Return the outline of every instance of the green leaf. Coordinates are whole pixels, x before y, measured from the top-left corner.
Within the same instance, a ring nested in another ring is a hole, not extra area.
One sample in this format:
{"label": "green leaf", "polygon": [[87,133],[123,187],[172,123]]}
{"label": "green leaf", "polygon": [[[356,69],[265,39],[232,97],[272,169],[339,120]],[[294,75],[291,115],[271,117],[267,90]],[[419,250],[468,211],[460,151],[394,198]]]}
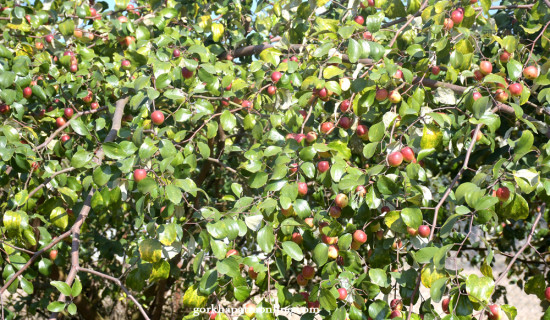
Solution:
{"label": "green leaf", "polygon": [[77,313],[77,307],[74,303],[70,303],[67,308],[67,311],[72,315],[76,315]]}
{"label": "green leaf", "polygon": [[73,284],[71,290],[71,295],[72,297],[76,297],[81,294],[82,289],[82,285],[78,277]]}
{"label": "green leaf", "polygon": [[275,239],[273,227],[272,227],[268,225],[258,231],[257,240],[258,244],[262,250],[263,251],[267,253],[270,253],[273,249],[275,241]]}
{"label": "green leaf", "polygon": [[58,281],[51,281],[50,284],[59,290],[63,295],[67,296],[71,296],[72,291],[68,284],[64,283],[66,282]]}
{"label": "green leaf", "polygon": [[387,275],[385,271],[381,269],[370,269],[369,271],[369,275],[371,282],[379,286],[384,288],[389,286],[390,282],[389,283]]}
{"label": "green leaf", "polygon": [[282,243],[282,248],[284,252],[288,255],[294,260],[299,261],[303,260],[303,253],[300,247],[295,243],[291,241],[286,241]]}
{"label": "green leaf", "polygon": [[348,44],[348,48],[347,50],[349,61],[352,63],[356,63],[362,54],[362,48],[360,44],[355,40],[354,39],[350,39]]}
{"label": "green leaf", "polygon": [[466,281],[466,290],[470,299],[472,302],[487,303],[491,297],[494,290],[495,284],[492,278],[484,277],[479,277],[475,274],[471,274]]}
{"label": "green leaf", "polygon": [[369,128],[368,134],[369,138],[369,141],[374,142],[378,142],[382,140],[385,134],[385,126],[383,122],[378,122]]}
{"label": "green leaf", "polygon": [[220,119],[223,130],[228,131],[232,129],[236,126],[236,119],[234,115],[229,111],[225,109],[220,117]]}
{"label": "green leaf", "polygon": [[75,153],[71,159],[71,166],[75,168],[80,168],[85,166],[92,160],[93,156],[93,154],[82,149],[80,149]]}
{"label": "green leaf", "polygon": [[313,259],[315,262],[319,267],[325,264],[328,260],[328,247],[327,245],[323,243],[318,243],[313,252]]}
{"label": "green leaf", "polygon": [[139,243],[139,250],[141,259],[145,261],[154,263],[160,261],[162,254],[162,246],[160,242],[156,240],[152,239],[146,239]]}
{"label": "green leaf", "polygon": [[175,204],[179,204],[181,201],[183,197],[183,194],[181,190],[177,187],[173,185],[169,185],[165,187],[166,196],[171,202]]}
{"label": "green leaf", "polygon": [[336,66],[327,66],[323,71],[323,75],[324,79],[330,79],[338,76],[345,72],[346,71],[339,68]]}
{"label": "green leaf", "polygon": [[50,303],[47,307],[48,311],[53,312],[62,312],[65,308],[65,303],[57,301]]}
{"label": "green leaf", "polygon": [[430,289],[430,295],[433,301],[436,302],[440,302],[445,292],[446,286],[447,278],[442,278],[433,282],[432,286]]}
{"label": "green leaf", "polygon": [[412,228],[417,229],[422,223],[423,218],[421,210],[419,208],[415,208],[407,207],[409,208],[404,208],[401,212],[401,216],[403,221],[407,226]]}
{"label": "green leaf", "polygon": [[523,65],[519,62],[513,59],[511,59],[507,64],[506,66],[510,80],[515,81],[520,77],[523,71]]}

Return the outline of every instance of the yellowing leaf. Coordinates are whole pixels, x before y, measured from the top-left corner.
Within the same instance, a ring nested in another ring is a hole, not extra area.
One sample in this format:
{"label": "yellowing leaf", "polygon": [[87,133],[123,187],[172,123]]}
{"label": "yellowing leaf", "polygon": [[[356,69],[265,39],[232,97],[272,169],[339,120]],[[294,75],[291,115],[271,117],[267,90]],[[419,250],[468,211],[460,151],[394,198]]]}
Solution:
{"label": "yellowing leaf", "polygon": [[216,43],[222,39],[224,32],[224,27],[222,24],[218,23],[214,23],[211,27],[212,31],[213,39]]}
{"label": "yellowing leaf", "polygon": [[421,279],[422,283],[425,287],[430,288],[434,282],[438,280],[446,277],[446,275],[442,272],[437,270],[432,262],[427,266],[425,266],[422,270],[421,275]]}
{"label": "yellowing leaf", "polygon": [[61,207],[55,207],[50,214],[50,222],[55,226],[59,228],[64,229],[68,226],[68,215],[65,209]]}

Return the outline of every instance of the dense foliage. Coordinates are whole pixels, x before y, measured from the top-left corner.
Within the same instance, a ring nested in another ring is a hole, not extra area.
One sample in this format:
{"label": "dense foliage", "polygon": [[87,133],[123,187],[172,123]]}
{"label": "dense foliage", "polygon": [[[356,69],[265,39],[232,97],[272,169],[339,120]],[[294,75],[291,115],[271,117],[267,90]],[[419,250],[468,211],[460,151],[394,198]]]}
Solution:
{"label": "dense foliage", "polygon": [[[550,2],[475,1],[395,0],[342,1],[312,0],[251,1],[119,0],[113,10],[105,2],[48,0],[15,5],[11,0],[0,3],[0,211],[3,318],[12,319],[71,317],[78,319],[225,319],[228,314],[193,314],[193,308],[215,305],[251,307],[242,318],[275,319],[272,313],[251,311],[253,305],[320,308],[320,317],[334,320],[401,319],[523,319],[514,306],[494,304],[505,293],[501,282],[510,279],[547,308],[550,296],[547,260],[550,237],[547,233],[550,155],[550,77]],[[492,274],[496,256],[505,256],[504,273]],[[476,276],[462,272],[469,262],[480,272]],[[430,296],[420,296],[421,287],[429,288]]]}

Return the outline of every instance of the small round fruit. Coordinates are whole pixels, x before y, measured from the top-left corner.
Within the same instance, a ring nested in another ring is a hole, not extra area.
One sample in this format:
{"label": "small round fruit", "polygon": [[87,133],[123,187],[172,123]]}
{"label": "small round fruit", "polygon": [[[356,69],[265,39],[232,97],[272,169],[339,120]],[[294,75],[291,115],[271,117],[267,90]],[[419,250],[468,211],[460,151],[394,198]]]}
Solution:
{"label": "small round fruit", "polygon": [[363,140],[368,140],[368,130],[367,126],[363,125],[358,125],[356,129],[356,134]]}
{"label": "small round fruit", "polygon": [[483,73],[479,70],[475,70],[474,73],[474,77],[477,81],[481,81],[484,77]]}
{"label": "small round fruit", "polygon": [[409,146],[402,148],[401,151],[400,151],[403,157],[403,160],[407,161],[405,162],[410,162],[415,160],[415,156],[414,152]]}
{"label": "small round fruit", "polygon": [[307,133],[305,138],[308,143],[313,143],[317,138],[317,134],[315,132],[311,131]]}
{"label": "small round fruit", "polygon": [[403,78],[403,74],[402,70],[397,70],[394,75],[393,77],[396,79],[401,79]]}
{"label": "small round fruit", "polygon": [[237,255],[235,256],[239,256],[240,255],[238,251],[234,249],[230,249],[226,254],[226,258],[230,256]]}
{"label": "small round fruit", "polygon": [[523,76],[528,79],[533,80],[537,78],[539,74],[538,68],[535,66],[527,66],[523,71]]}
{"label": "small round fruit", "polygon": [[338,248],[334,245],[330,245],[328,249],[328,257],[332,259],[336,259],[338,256]]}
{"label": "small round fruit", "polygon": [[[480,131],[478,131],[478,133],[476,137],[476,142],[480,141],[483,137],[483,133]],[[473,140],[474,136],[475,130],[472,130],[470,134],[470,135]]]}
{"label": "small round fruit", "polygon": [[327,89],[325,88],[319,89],[317,93],[320,98],[324,98],[327,97],[328,93]]}
{"label": "small round fruit", "polygon": [[511,56],[511,52],[510,54],[509,52],[505,50],[499,57],[499,58],[502,63],[506,63],[510,60]]}
{"label": "small round fruit", "polygon": [[383,89],[378,89],[376,92],[376,93],[375,97],[377,101],[383,101],[387,99],[389,94],[388,93],[387,89]]}
{"label": "small round fruit", "polygon": [[393,310],[399,310],[401,311],[403,307],[403,303],[401,299],[396,299],[398,298],[394,299],[390,302],[390,308]]}
{"label": "small round fruit", "polygon": [[183,77],[186,79],[190,79],[193,75],[194,74],[193,71],[190,70],[184,67],[181,72]]}
{"label": "small round fruit", "polygon": [[328,161],[320,161],[317,165],[317,170],[318,168],[319,172],[323,173],[329,170],[330,169],[330,165]]}
{"label": "small round fruit", "polygon": [[463,10],[455,9],[451,14],[451,20],[452,20],[454,24],[460,24],[462,21],[464,17],[464,12]]}
{"label": "small round fruit", "polygon": [[0,104],[0,113],[5,114],[9,112],[10,110],[10,106],[5,104]]}
{"label": "small round fruit", "polygon": [[489,306],[488,315],[488,319],[491,320],[500,320],[502,319],[502,315],[501,308],[499,305],[495,304]]}
{"label": "small round fruit", "polygon": [[381,212],[382,214],[390,212],[391,210],[388,206],[384,206],[381,208]]}
{"label": "small round fruit", "polygon": [[402,98],[399,92],[395,90],[392,90],[389,95],[389,99],[391,103],[396,104],[400,102],[401,102]]}
{"label": "small round fruit", "polygon": [[254,271],[253,267],[249,267],[248,272],[249,275],[251,279],[255,280],[257,278],[258,274],[258,273]]}
{"label": "small round fruit", "polygon": [[243,100],[241,104],[242,107],[245,108],[251,108],[252,104],[251,101],[247,100]]}
{"label": "small round fruit", "polygon": [[445,18],[444,21],[443,25],[445,30],[450,30],[454,27],[454,23],[451,19],[447,18]]}
{"label": "small round fruit", "polygon": [[69,69],[70,69],[71,72],[74,73],[78,71],[78,65],[76,64],[71,64]]}
{"label": "small round fruit", "polygon": [[91,102],[90,108],[93,110],[95,110],[99,108],[99,106],[98,102],[93,102],[92,104]]}
{"label": "small round fruit", "polygon": [[344,300],[346,299],[348,294],[346,289],[344,288],[339,288],[338,291],[339,295],[338,299],[340,300]]}
{"label": "small round fruit", "polygon": [[365,20],[362,16],[358,15],[360,16],[356,16],[354,19],[355,22],[361,25],[363,25],[365,21]]}
{"label": "small round fruit", "polygon": [[450,300],[449,298],[446,298],[442,300],[442,310],[445,312],[443,313],[449,314],[450,312],[449,308]]}
{"label": "small round fruit", "polygon": [[496,195],[499,199],[499,200],[504,202],[508,200],[510,196],[510,190],[506,187],[501,187],[497,189],[496,194]]}
{"label": "small round fruit", "polygon": [[495,100],[497,100],[499,102],[503,103],[507,101],[509,97],[507,93],[503,90],[502,89],[498,89],[495,94]]}
{"label": "small round fruit", "polygon": [[401,311],[399,310],[392,310],[390,314],[390,319],[394,319],[395,318],[401,317]]}
{"label": "small round fruit", "polygon": [[521,95],[523,90],[523,86],[519,83],[512,83],[508,88],[512,96],[519,96]]}
{"label": "small round fruit", "polygon": [[125,70],[126,70],[130,69],[131,65],[131,62],[128,60],[122,60],[121,63],[121,68]]}
{"label": "small round fruit", "polygon": [[310,217],[309,217],[305,219],[304,218],[304,222],[311,228],[314,228],[314,225],[313,221],[314,219]]}
{"label": "small round fruit", "polygon": [[286,217],[289,217],[295,214],[294,210],[292,206],[290,206],[290,207],[286,209],[282,208],[281,210],[281,214]]}
{"label": "small round fruit", "polygon": [[133,175],[135,181],[138,182],[146,178],[147,174],[146,170],[144,169],[135,169]]}
{"label": "small round fruit", "polygon": [[550,287],[547,287],[545,290],[545,297],[547,301],[550,301]]}
{"label": "small round fruit", "polygon": [[350,128],[352,124],[352,120],[350,118],[346,117],[341,117],[339,120],[338,124],[341,128],[346,129],[346,130]]}
{"label": "small round fruit", "polygon": [[304,266],[302,270],[302,274],[304,278],[310,280],[308,279],[313,279],[313,278],[315,275],[315,271],[314,267],[306,265],[307,266]]}
{"label": "small round fruit", "polygon": [[341,216],[341,208],[337,207],[331,207],[329,210],[329,215],[332,217],[337,219],[338,218]]}
{"label": "small round fruit", "polygon": [[358,196],[361,197],[365,196],[367,191],[366,192],[366,188],[362,185],[358,185],[360,186],[357,186],[355,191]]}
{"label": "small round fruit", "polygon": [[411,227],[407,227],[407,232],[410,236],[414,236],[413,237],[418,235],[418,230]]}
{"label": "small round fruit", "polygon": [[303,238],[301,234],[297,232],[296,232],[292,234],[292,241],[299,245],[303,243]]}
{"label": "small round fruit", "polygon": [[367,237],[366,233],[362,230],[356,230],[353,235],[353,240],[361,244],[365,243],[367,241]]}
{"label": "small round fruit", "polygon": [[321,132],[327,134],[331,133],[334,129],[334,123],[330,122],[325,122],[321,124]]}
{"label": "small round fruit", "polygon": [[397,152],[394,152],[389,155],[388,154],[387,160],[388,164],[393,167],[398,167],[403,161],[403,156],[400,151],[395,151]]}
{"label": "small round fruit", "polygon": [[68,135],[62,135],[60,139],[62,143],[64,143],[68,141],[69,139],[70,141],[70,136]]}
{"label": "small round fruit", "polygon": [[344,100],[340,105],[340,111],[345,113],[346,112],[350,109],[350,101],[348,100]]}
{"label": "small round fruit", "polygon": [[24,98],[29,99],[32,95],[32,89],[29,87],[25,87],[23,90],[23,94]]}
{"label": "small round fruit", "polygon": [[176,58],[180,57],[181,53],[179,49],[178,50],[177,48],[173,50],[173,57]]}
{"label": "small round fruit", "polygon": [[154,111],[151,115],[151,118],[152,122],[156,125],[161,125],[164,121],[165,118],[163,113],[161,111],[157,110],[158,111]]}
{"label": "small round fruit", "polygon": [[476,101],[482,97],[481,93],[480,93],[476,91],[474,92],[473,93],[473,100]]}
{"label": "small round fruit", "polygon": [[64,111],[64,116],[69,119],[73,116],[74,112],[75,111],[71,108],[65,108]]}
{"label": "small round fruit", "polygon": [[277,88],[274,86],[269,86],[267,89],[267,93],[272,96],[276,94]]}
{"label": "small round fruit", "polygon": [[335,201],[334,199],[336,205],[341,208],[345,208],[348,204],[349,200],[347,195],[341,193],[337,195],[336,194]]}
{"label": "small round fruit", "polygon": [[57,127],[61,127],[65,125],[66,123],[65,119],[63,117],[59,117],[56,119],[56,123]]}
{"label": "small round fruit", "polygon": [[50,34],[45,36],[45,41],[49,43],[52,43],[54,38],[54,36]]}
{"label": "small round fruit", "polygon": [[54,249],[49,252],[49,256],[51,260],[55,260],[58,254],[58,250]]}
{"label": "small round fruit", "polygon": [[432,66],[431,70],[432,74],[437,76],[440,73],[441,69],[439,66]]}
{"label": "small round fruit", "polygon": [[298,182],[298,193],[303,196],[303,195],[307,195],[308,191],[308,188],[306,183],[304,182]]}
{"label": "small round fruit", "polygon": [[430,234],[431,231],[429,226],[425,225],[420,225],[418,229],[418,234],[423,238],[428,238]]}
{"label": "small round fruit", "polygon": [[308,282],[308,280],[304,278],[303,274],[298,274],[297,279],[297,281],[298,285],[304,287],[302,286],[307,286]]}
{"label": "small round fruit", "polygon": [[275,83],[276,83],[281,79],[282,75],[282,73],[278,71],[276,71],[271,74],[271,80]]}
{"label": "small round fruit", "polygon": [[480,70],[483,75],[488,75],[488,74],[492,73],[493,66],[492,65],[490,61],[481,61],[479,66]]}

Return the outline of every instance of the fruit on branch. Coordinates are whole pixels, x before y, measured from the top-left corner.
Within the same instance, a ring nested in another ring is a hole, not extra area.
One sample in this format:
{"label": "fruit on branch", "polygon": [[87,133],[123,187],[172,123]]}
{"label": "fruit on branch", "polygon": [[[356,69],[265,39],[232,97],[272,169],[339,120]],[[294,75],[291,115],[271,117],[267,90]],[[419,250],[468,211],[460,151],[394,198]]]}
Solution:
{"label": "fruit on branch", "polygon": [[407,227],[407,232],[410,236],[414,236],[413,237],[418,235],[418,230],[411,227]]}
{"label": "fruit on branch", "polygon": [[321,132],[327,134],[331,133],[334,129],[334,123],[330,122],[325,122],[321,124]]}
{"label": "fruit on branch", "polygon": [[388,93],[387,89],[383,88],[381,89],[377,89],[375,96],[376,100],[379,101],[383,101],[387,99],[388,97]]}
{"label": "fruit on branch", "polygon": [[547,287],[545,290],[545,297],[547,301],[550,301],[550,287]]}
{"label": "fruit on branch", "polygon": [[269,86],[267,89],[267,93],[272,96],[276,94],[276,92],[277,88],[274,86]]}
{"label": "fruit on branch", "polygon": [[277,71],[276,71],[271,74],[271,80],[275,83],[276,83],[280,80],[282,76],[281,72]]}
{"label": "fruit on branch", "polygon": [[389,101],[394,104],[401,102],[402,98],[399,92],[395,90],[392,90],[389,95]]}
{"label": "fruit on branch", "polygon": [[423,238],[428,238],[430,234],[431,230],[429,226],[425,225],[420,225],[418,229],[418,234]]}
{"label": "fruit on branch", "polygon": [[290,207],[286,209],[282,208],[281,210],[281,214],[286,217],[288,217],[293,216],[295,212],[292,206],[290,206]]}
{"label": "fruit on branch", "polygon": [[326,88],[323,88],[321,89],[313,92],[315,93],[321,98],[326,98],[328,96],[328,92]]}
{"label": "fruit on branch", "polygon": [[441,69],[439,66],[432,66],[431,68],[431,72],[432,74],[437,76],[440,73]]}
{"label": "fruit on branch", "polygon": [[125,70],[129,70],[131,67],[131,62],[128,60],[122,60],[121,63],[121,68]]}
{"label": "fruit on branch", "polygon": [[537,78],[539,74],[538,68],[535,66],[527,66],[523,71],[523,76],[528,79],[533,80]]}
{"label": "fruit on branch", "polygon": [[442,309],[444,312],[444,313],[448,314],[450,313],[449,306],[450,302],[450,298],[446,298],[442,300]]}
{"label": "fruit on branch", "polygon": [[451,19],[447,18],[445,18],[444,21],[443,25],[445,30],[449,31],[450,30],[454,27],[454,23]]}
{"label": "fruit on branch", "polygon": [[64,118],[63,117],[59,117],[56,119],[56,123],[57,127],[61,127],[66,124],[66,122]]}
{"label": "fruit on branch", "polygon": [[498,102],[504,103],[508,100],[509,96],[508,93],[501,89],[497,89],[497,90],[494,97]]}
{"label": "fruit on branch", "polygon": [[459,9],[455,9],[451,14],[451,20],[452,20],[454,24],[459,24],[463,21],[464,15],[464,10],[461,8],[457,8]]}
{"label": "fruit on branch", "polygon": [[319,172],[323,173],[329,170],[330,169],[330,165],[328,161],[320,161],[317,165],[317,170],[318,168]]}
{"label": "fruit on branch", "polygon": [[120,16],[117,18],[120,23],[124,23],[128,22],[128,18],[125,16]]}
{"label": "fruit on branch", "polygon": [[215,320],[215,319],[217,315],[217,313],[213,311],[210,311],[209,314],[209,319],[211,320]]}
{"label": "fruit on branch", "polygon": [[292,234],[292,241],[299,245],[303,243],[303,238],[301,234],[297,232],[296,232]]}
{"label": "fruit on branch", "polygon": [[508,200],[510,196],[510,190],[506,187],[501,187],[497,189],[496,194],[497,198],[499,198],[499,200],[504,202]]}
{"label": "fruit on branch", "polygon": [[334,202],[340,208],[345,208],[348,204],[349,200],[347,195],[341,193],[337,195],[336,196]]}
{"label": "fruit on branch", "polygon": [[356,129],[356,134],[363,140],[368,140],[368,130],[367,126],[363,125],[358,125]]}
{"label": "fruit on branch", "polygon": [[180,50],[176,48],[176,49],[173,50],[173,57],[175,58],[179,58],[181,54]]}
{"label": "fruit on branch", "polygon": [[399,310],[392,310],[390,314],[390,319],[394,319],[395,318],[401,317],[401,311]]}
{"label": "fruit on branch", "polygon": [[190,70],[185,67],[183,67],[181,72],[183,77],[186,79],[189,79],[194,76],[192,75],[194,74],[193,71]]}
{"label": "fruit on branch", "polygon": [[502,318],[502,313],[501,308],[499,305],[495,304],[491,305],[490,304],[487,314],[489,320],[501,320]]}
{"label": "fruit on branch", "polygon": [[250,302],[244,305],[245,312],[245,315],[249,317],[249,318],[253,318],[255,316],[256,310],[256,306],[254,303]]}
{"label": "fruit on branch", "polygon": [[[478,131],[476,138],[476,142],[480,141],[483,137],[483,135],[481,131]],[[475,131],[476,130],[472,130],[470,134],[470,136],[473,140]]]}
{"label": "fruit on branch", "polygon": [[303,267],[302,272],[303,277],[308,280],[313,279],[314,275],[315,275],[315,271],[314,267],[306,265],[306,266]]}
{"label": "fruit on branch", "polygon": [[484,60],[486,61],[481,61],[479,65],[479,69],[483,75],[487,75],[491,73],[492,73],[492,71],[493,67],[491,62]]}
{"label": "fruit on branch", "polygon": [[[338,241],[338,237],[330,237],[323,234],[322,234],[321,238],[322,242],[328,245],[336,244]],[[322,230],[321,226],[320,225],[320,230]]]}
{"label": "fruit on branch", "polygon": [[5,114],[9,112],[10,110],[10,106],[5,104],[0,104],[0,113]]}
{"label": "fruit on branch", "polygon": [[398,298],[394,299],[390,302],[390,308],[393,310],[397,310],[401,311],[403,308],[403,303],[401,299],[396,299]]}
{"label": "fruit on branch", "polygon": [[477,81],[481,81],[484,77],[483,73],[479,70],[475,70],[474,73],[474,77]]}
{"label": "fruit on branch", "polygon": [[357,23],[361,25],[363,25],[365,21],[365,19],[361,16],[359,15],[355,17],[354,20]]}
{"label": "fruit on branch", "polygon": [[66,135],[62,135],[60,139],[62,143],[64,143],[68,141],[69,139],[70,141],[70,136],[65,134]]}
{"label": "fruit on branch", "polygon": [[135,37],[131,36],[125,36],[127,37],[123,37],[120,41],[120,44],[125,47],[128,47],[136,41]]}
{"label": "fruit on branch", "polygon": [[375,235],[378,240],[382,240],[384,237],[384,231],[382,230],[378,230],[380,231],[377,231]]}
{"label": "fruit on branch", "polygon": [[523,90],[523,86],[519,83],[512,83],[508,88],[512,96],[519,96],[521,95]]}
{"label": "fruit on branch", "polygon": [[75,111],[71,108],[65,108],[64,111],[64,116],[69,119],[73,116],[74,112]]}
{"label": "fruit on branch", "polygon": [[392,166],[393,167],[398,167],[403,161],[403,156],[401,152],[397,151],[388,155],[387,160],[388,165]]}
{"label": "fruit on branch", "polygon": [[474,93],[473,91],[472,97],[473,95],[473,100],[476,101],[482,97],[481,93],[480,93],[476,91]]}
{"label": "fruit on branch", "polygon": [[78,65],[76,64],[71,64],[69,68],[69,69],[72,73],[76,73],[78,70]]}
{"label": "fruit on branch", "polygon": [[303,110],[299,110],[298,113],[300,113],[302,116],[305,121],[307,117],[307,112]]}
{"label": "fruit on branch", "polygon": [[299,286],[303,286],[301,287],[307,286],[308,282],[308,280],[304,278],[303,274],[298,274],[296,279]]}
{"label": "fruit on branch", "polygon": [[371,32],[367,31],[365,31],[362,35],[364,40],[370,41],[374,41],[374,38]]}
{"label": "fruit on branch", "polygon": [[355,192],[359,197],[363,197],[365,196],[367,191],[366,192],[366,188],[362,185],[360,185],[356,187]]}
{"label": "fruit on branch", "polygon": [[161,111],[157,110],[158,111],[154,111],[151,115],[151,120],[155,125],[159,125],[163,124],[165,118],[163,113]]}
{"label": "fruit on branch", "polygon": [[338,256],[338,248],[334,245],[330,245],[328,249],[328,257],[332,259],[336,259]]}
{"label": "fruit on branch", "polygon": [[338,299],[340,300],[344,300],[346,299],[348,294],[346,289],[344,288],[339,288],[338,291],[339,296]]}
{"label": "fruit on branch", "polygon": [[316,141],[317,137],[317,134],[313,131],[311,131],[307,133],[305,138],[308,143],[312,143]]}
{"label": "fruit on branch", "polygon": [[362,244],[366,242],[367,241],[367,237],[366,233],[362,230],[356,230],[353,235],[353,240],[357,242],[358,243]]}
{"label": "fruit on branch", "polygon": [[308,188],[306,183],[304,182],[298,182],[298,193],[301,195],[306,195],[308,192]]}
{"label": "fruit on branch", "polygon": [[511,53],[507,52],[509,51],[503,50],[505,51],[501,53],[499,57],[499,58],[502,63],[506,63],[510,60],[511,56]]}
{"label": "fruit on branch", "polygon": [[409,146],[402,148],[400,152],[402,154],[403,158],[406,162],[411,162],[411,161],[415,162],[415,154],[414,152]]}
{"label": "fruit on branch", "polygon": [[393,77],[396,79],[401,79],[403,78],[403,74],[402,70],[397,70],[394,75]]}
{"label": "fruit on branch", "polygon": [[257,278],[258,274],[258,273],[254,271],[253,267],[249,267],[248,272],[250,278],[255,280]]}
{"label": "fruit on branch", "polygon": [[388,206],[384,206],[381,208],[381,212],[382,214],[390,212],[391,210]]}
{"label": "fruit on branch", "polygon": [[90,107],[93,111],[94,110],[99,108],[99,106],[98,102],[93,102]]}
{"label": "fruit on branch", "polygon": [[374,7],[375,5],[375,0],[368,0],[367,2],[369,7]]}
{"label": "fruit on branch", "polygon": [[395,241],[392,245],[392,249],[394,250],[397,250],[401,248],[402,246],[402,241],[398,239],[399,240]]}
{"label": "fruit on branch", "polygon": [[352,124],[352,120],[350,118],[346,117],[341,117],[339,120],[338,125],[344,129],[346,129],[346,130],[350,128]]}
{"label": "fruit on branch", "polygon": [[49,256],[50,260],[55,260],[58,254],[58,250],[54,249],[49,252]]}
{"label": "fruit on branch", "polygon": [[147,174],[146,170],[144,169],[135,169],[133,175],[135,181],[138,182],[146,178]]}
{"label": "fruit on branch", "polygon": [[45,41],[48,43],[52,43],[54,38],[54,36],[50,34],[45,36]]}
{"label": "fruit on branch", "polygon": [[341,215],[341,208],[332,206],[329,210],[329,215],[334,218],[339,218]]}
{"label": "fruit on branch", "polygon": [[344,100],[340,105],[340,111],[345,113],[346,112],[350,109],[350,101],[348,100]]}
{"label": "fruit on branch", "polygon": [[314,228],[314,224],[313,221],[314,219],[310,217],[306,218],[305,217],[304,221],[306,224],[307,225],[311,228]]}
{"label": "fruit on branch", "polygon": [[252,102],[248,100],[243,100],[241,104],[242,107],[245,108],[251,108],[252,104]]}
{"label": "fruit on branch", "polygon": [[23,94],[24,98],[29,99],[32,95],[32,89],[29,87],[25,87],[23,90]]}
{"label": "fruit on branch", "polygon": [[239,256],[240,255],[238,251],[234,249],[230,249],[226,254],[226,258],[233,255]]}

